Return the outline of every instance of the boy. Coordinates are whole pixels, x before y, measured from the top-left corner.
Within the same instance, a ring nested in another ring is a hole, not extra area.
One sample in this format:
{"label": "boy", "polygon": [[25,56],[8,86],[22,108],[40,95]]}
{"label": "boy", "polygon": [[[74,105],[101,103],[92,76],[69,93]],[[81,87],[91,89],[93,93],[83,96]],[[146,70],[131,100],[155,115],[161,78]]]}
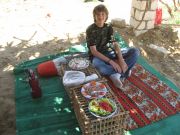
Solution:
{"label": "boy", "polygon": [[136,62],[139,55],[139,50],[138,50],[134,48],[129,48],[126,52],[122,54],[119,45],[114,39],[113,34],[113,30],[112,26],[106,23],[109,14],[107,9],[104,5],[100,4],[101,5],[96,6],[93,11],[94,23],[89,26],[86,31],[86,37],[87,43],[89,50],[90,58],[92,62],[92,63],[96,68],[102,75],[109,76],[112,81],[117,88],[121,88],[122,84],[121,80],[128,77],[129,76],[131,72],[131,68],[133,67]]}

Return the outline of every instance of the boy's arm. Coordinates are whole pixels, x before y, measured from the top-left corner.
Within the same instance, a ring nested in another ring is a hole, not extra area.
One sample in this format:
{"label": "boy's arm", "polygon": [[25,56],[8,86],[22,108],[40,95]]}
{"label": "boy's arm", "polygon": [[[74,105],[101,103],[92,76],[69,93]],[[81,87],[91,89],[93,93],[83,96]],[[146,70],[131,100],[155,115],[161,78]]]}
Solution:
{"label": "boy's arm", "polygon": [[128,68],[127,64],[126,63],[123,58],[121,51],[121,50],[118,43],[117,42],[113,42],[114,48],[118,58],[118,64],[121,68],[124,74]]}
{"label": "boy's arm", "polygon": [[90,46],[90,48],[92,55],[99,58],[108,63],[109,63],[111,59],[107,57],[98,51],[97,50],[95,44],[94,46]]}

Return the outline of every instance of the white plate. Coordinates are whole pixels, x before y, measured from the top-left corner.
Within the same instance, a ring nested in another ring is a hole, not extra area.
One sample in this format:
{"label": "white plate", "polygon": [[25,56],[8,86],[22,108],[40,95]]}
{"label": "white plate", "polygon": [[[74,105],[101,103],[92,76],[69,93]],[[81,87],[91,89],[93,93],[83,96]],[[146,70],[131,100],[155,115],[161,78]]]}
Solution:
{"label": "white plate", "polygon": [[106,95],[107,91],[107,90],[106,86],[102,83],[96,82],[97,81],[92,81],[82,86],[81,91],[82,95],[87,98],[89,99],[100,98],[101,98]]}
{"label": "white plate", "polygon": [[99,99],[94,99],[90,101],[88,108],[91,114],[95,116],[95,117],[102,118],[107,118],[111,117],[116,113],[117,109],[116,103],[112,100],[108,98],[97,98]]}
{"label": "white plate", "polygon": [[71,69],[78,70],[84,69],[88,67],[90,63],[89,60],[88,60],[84,58],[74,58],[70,60],[68,64]]}

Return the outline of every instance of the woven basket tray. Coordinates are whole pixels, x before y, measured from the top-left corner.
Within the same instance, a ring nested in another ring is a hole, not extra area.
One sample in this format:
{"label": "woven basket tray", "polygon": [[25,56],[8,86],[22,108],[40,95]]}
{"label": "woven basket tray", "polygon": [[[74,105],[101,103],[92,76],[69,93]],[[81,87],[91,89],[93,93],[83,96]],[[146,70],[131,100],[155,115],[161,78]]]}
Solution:
{"label": "woven basket tray", "polygon": [[81,93],[80,89],[82,88],[80,87],[75,88],[72,92],[72,101],[75,113],[81,129],[83,134],[88,135],[123,135],[124,130],[123,129],[123,124],[128,114],[124,109],[119,103],[118,101],[111,90],[110,89],[109,85],[105,82],[104,83],[105,85],[108,90],[108,91],[104,97],[112,99],[116,103],[117,107],[117,109],[116,113],[112,116],[108,118],[98,118],[94,116],[89,112],[88,105],[90,101],[91,100],[86,99]]}

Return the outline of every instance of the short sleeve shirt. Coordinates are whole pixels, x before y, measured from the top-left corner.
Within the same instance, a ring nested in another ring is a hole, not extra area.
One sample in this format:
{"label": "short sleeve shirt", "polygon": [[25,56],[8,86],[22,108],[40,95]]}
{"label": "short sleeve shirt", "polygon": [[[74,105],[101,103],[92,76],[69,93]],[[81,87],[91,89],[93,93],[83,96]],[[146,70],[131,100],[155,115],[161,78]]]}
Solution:
{"label": "short sleeve shirt", "polygon": [[[113,29],[111,25],[110,24],[106,24],[106,22],[103,27],[99,27],[94,23],[92,24],[87,28],[86,33],[86,39],[88,48],[90,48],[90,46],[94,46],[95,45],[97,50],[102,53],[106,51],[108,50],[106,49],[108,49],[106,45],[109,43],[113,42],[111,40],[113,39],[111,39],[113,35]],[[91,55],[90,51],[89,52]]]}

